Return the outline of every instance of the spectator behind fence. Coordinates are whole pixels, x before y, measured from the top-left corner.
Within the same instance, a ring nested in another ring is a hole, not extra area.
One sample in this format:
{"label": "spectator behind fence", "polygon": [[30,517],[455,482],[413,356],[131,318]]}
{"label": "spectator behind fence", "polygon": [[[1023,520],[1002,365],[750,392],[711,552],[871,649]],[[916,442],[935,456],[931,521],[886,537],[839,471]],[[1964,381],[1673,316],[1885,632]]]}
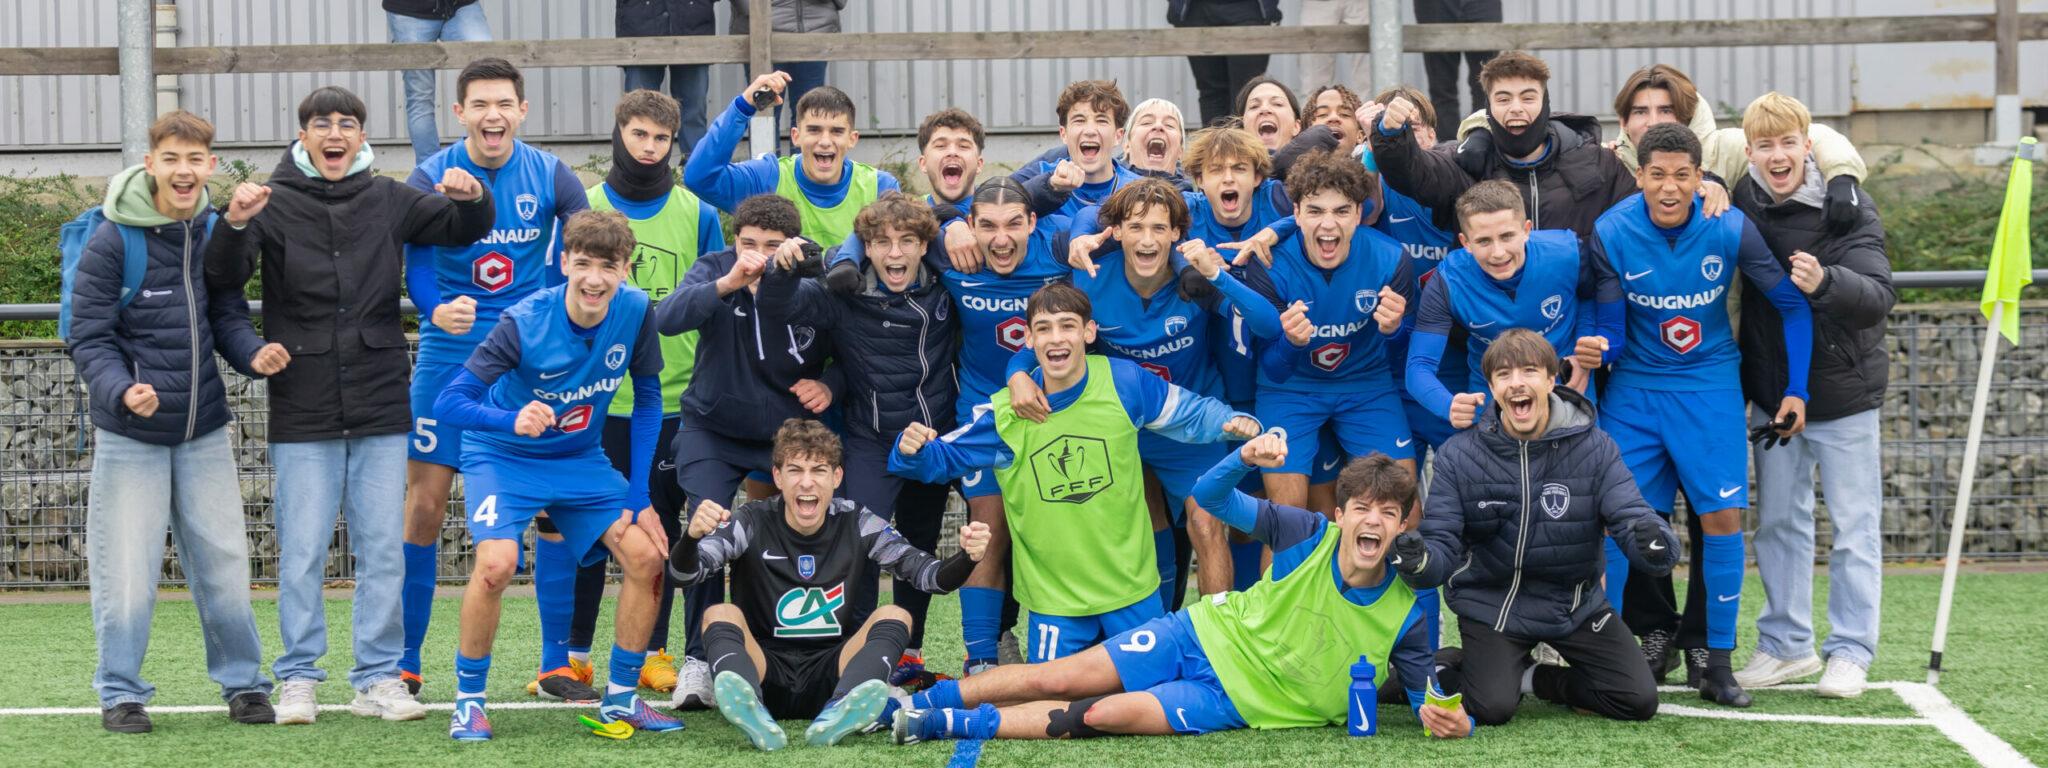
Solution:
{"label": "spectator behind fence", "polygon": [[[1338,53],[1302,54],[1299,59],[1301,68],[1301,91],[1314,91],[1326,85],[1345,85],[1355,89],[1371,88],[1371,55],[1367,52],[1357,51],[1346,54],[1349,59],[1345,78],[1339,78],[1337,69]],[[1371,0],[1302,0],[1298,24],[1302,26],[1327,25],[1368,25]],[[1418,10],[1431,0],[1417,0]]]}
{"label": "spectator behind fence", "polygon": [[[711,65],[698,64],[622,66],[624,93],[642,89],[660,91],[666,74],[670,92],[681,107],[681,128],[676,140],[686,156],[706,132],[706,103]],[[714,0],[618,0],[616,14],[616,35],[621,38],[651,36],[706,36],[715,34]],[[735,0],[735,5],[744,5],[747,0]]]}
{"label": "spectator behind fence", "polygon": [[[840,14],[849,0],[771,0],[771,30],[776,33],[838,33],[842,31]],[[771,65],[774,70],[789,75],[789,80],[781,104],[795,105],[812,89],[825,84],[828,61],[777,61]],[[746,35],[750,27],[750,0],[731,0],[729,34]],[[790,128],[795,127],[802,114],[793,113]],[[781,105],[774,112],[779,134]],[[754,80],[759,74],[748,69],[746,76]],[[686,145],[685,151],[695,147],[693,143]]]}
{"label": "spectator behind fence", "polygon": [[489,233],[495,217],[489,190],[460,168],[446,171],[434,194],[368,171],[375,157],[363,134],[368,109],[357,95],[335,85],[313,91],[297,108],[301,129],[265,185],[241,184],[206,251],[206,286],[218,294],[241,290],[261,264],[266,336],[283,345],[295,360],[269,381],[268,439],[276,475],[273,509],[279,553],[279,618],[284,651],[272,667],[279,684],[277,723],[312,723],[316,713],[315,686],[327,676],[317,663],[327,650],[323,582],[336,513],[346,503],[350,553],[355,557],[350,685],[358,691],[352,712],[391,720],[418,719],[426,713],[400,680],[402,549],[406,435],[413,428],[407,388],[411,367],[399,306],[403,243],[455,246],[474,242]]}
{"label": "spectator behind fence", "polygon": [[[1454,137],[1459,115],[1466,114],[1459,109],[1460,81],[1458,74],[1461,57],[1466,64],[1467,75],[1463,82],[1471,93],[1473,110],[1486,109],[1486,92],[1481,83],[1481,71],[1489,61],[1498,55],[1498,51],[1427,52],[1423,56],[1430,100],[1437,108],[1436,134],[1446,137]],[[1416,22],[1420,24],[1449,23],[1500,23],[1503,19],[1501,0],[1414,0],[1413,5]],[[1314,5],[1317,0],[1304,0],[1307,5]]]}
{"label": "spectator behind fence", "polygon": [[[93,679],[108,732],[148,733],[153,727],[143,708],[156,691],[140,675],[169,529],[199,613],[209,676],[221,686],[231,719],[247,724],[268,723],[274,718],[249,596],[249,554],[234,456],[227,429],[231,416],[214,351],[247,376],[275,374],[290,360],[282,345],[264,342],[253,330],[239,288],[208,294],[195,255],[204,248],[215,217],[206,185],[218,161],[211,153],[212,125],[189,112],[176,109],[151,125],[145,162],[111,178],[103,207],[107,221],[90,237],[71,282],[73,325],[66,344],[90,396],[95,439],[87,521],[90,591],[99,662]],[[124,263],[142,263],[141,282],[124,298]]]}
{"label": "spectator behind fence", "polygon": [[[1759,525],[1753,542],[1766,595],[1756,651],[1735,680],[1746,687],[1774,685],[1821,671],[1822,660],[1814,654],[1811,611],[1814,534],[1814,472],[1817,466],[1834,530],[1827,611],[1830,633],[1821,647],[1828,659],[1816,693],[1841,699],[1861,694],[1878,639],[1882,549],[1879,406],[1883,403],[1890,358],[1883,349],[1887,315],[1895,302],[1882,223],[1868,196],[1861,194],[1854,222],[1842,235],[1831,232],[1821,168],[1813,156],[1810,113],[1796,100],[1773,91],[1755,100],[1743,114],[1751,168],[1735,185],[1735,206],[1748,216],[1813,307],[1814,342],[1809,381],[1814,394],[1805,430],[1781,441],[1766,432],[1756,456]],[[1766,421],[1766,410],[1786,389],[1780,314],[1745,281],[1738,340],[1742,354],[1742,380],[1753,423]]]}
{"label": "spectator behind fence", "polygon": [[[1270,57],[1265,54],[1251,55],[1189,56],[1188,60],[1197,85],[1202,124],[1208,127],[1229,116],[1232,99],[1248,82],[1266,71]],[[1282,21],[1278,0],[1168,0],[1168,22],[1176,27],[1209,27],[1275,25]]]}
{"label": "spectator behind fence", "polygon": [[[486,41],[493,39],[487,21],[477,0],[383,0],[382,6],[386,13],[391,41],[395,43]],[[403,73],[408,133],[418,162],[423,161],[440,149],[440,137],[436,121],[436,73],[432,70],[408,70]]]}

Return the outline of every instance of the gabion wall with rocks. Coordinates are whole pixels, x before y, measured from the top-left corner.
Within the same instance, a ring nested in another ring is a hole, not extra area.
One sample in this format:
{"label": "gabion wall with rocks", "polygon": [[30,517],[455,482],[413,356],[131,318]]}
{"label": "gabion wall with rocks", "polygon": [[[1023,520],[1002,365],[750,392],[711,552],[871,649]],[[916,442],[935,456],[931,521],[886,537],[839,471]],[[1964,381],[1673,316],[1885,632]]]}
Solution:
{"label": "gabion wall with rocks", "polygon": [[[80,587],[86,582],[85,535],[92,436],[83,391],[62,346],[54,341],[0,342],[0,530],[0,588]],[[1892,313],[1887,349],[1891,359],[1891,385],[1882,411],[1885,502],[1882,530],[1888,560],[1941,557],[1959,475],[1985,324],[1975,304],[1927,304],[1902,306]],[[1978,558],[2048,557],[2048,410],[2048,302],[2026,302],[2022,308],[2023,346],[2002,351],[1991,392],[1965,551]],[[268,509],[272,476],[266,447],[265,383],[241,377],[222,364],[236,421],[231,427],[256,581],[276,580],[274,532]],[[441,576],[448,581],[464,579],[469,569],[459,481],[441,537]],[[347,580],[352,572],[344,524],[337,523],[328,577]],[[941,549],[949,550],[965,509],[956,496],[949,510]],[[173,554],[166,557],[165,576],[172,583],[182,578]],[[1832,544],[1825,523],[1815,549],[1823,560]]]}

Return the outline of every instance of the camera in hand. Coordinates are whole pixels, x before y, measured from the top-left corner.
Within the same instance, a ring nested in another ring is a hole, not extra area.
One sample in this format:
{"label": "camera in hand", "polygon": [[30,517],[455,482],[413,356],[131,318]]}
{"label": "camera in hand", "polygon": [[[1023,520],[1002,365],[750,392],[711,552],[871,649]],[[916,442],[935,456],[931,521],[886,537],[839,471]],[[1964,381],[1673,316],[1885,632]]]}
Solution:
{"label": "camera in hand", "polygon": [[758,110],[765,110],[774,106],[777,98],[776,92],[769,88],[758,88],[750,94],[750,103]]}

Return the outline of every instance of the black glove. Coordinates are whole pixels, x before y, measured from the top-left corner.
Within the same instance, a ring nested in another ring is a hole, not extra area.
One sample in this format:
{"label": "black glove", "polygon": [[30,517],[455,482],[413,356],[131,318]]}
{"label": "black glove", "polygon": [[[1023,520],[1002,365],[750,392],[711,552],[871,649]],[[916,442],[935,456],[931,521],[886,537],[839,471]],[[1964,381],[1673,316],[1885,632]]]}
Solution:
{"label": "black glove", "polygon": [[1789,426],[1789,422],[1771,421],[1752,428],[1749,435],[1749,440],[1763,450],[1768,450],[1774,447],[1789,444],[1791,438],[1778,433],[1777,430]]}
{"label": "black glove", "polygon": [[1644,516],[1634,521],[1632,528],[1638,559],[1645,563],[1659,563],[1667,561],[1675,562],[1676,558],[1673,554],[1666,552],[1667,546],[1663,533],[1665,528],[1657,520]]}
{"label": "black glove", "polygon": [[1426,563],[1427,551],[1420,533],[1415,531],[1407,531],[1396,536],[1393,543],[1393,556],[1388,563],[1397,570],[1408,575],[1419,575],[1423,570]]}
{"label": "black glove", "polygon": [[806,241],[799,246],[802,253],[801,257],[791,266],[791,273],[795,276],[801,278],[816,278],[822,276],[825,272],[825,265],[822,257],[823,249],[813,243]]}
{"label": "black glove", "polygon": [[853,295],[859,291],[861,279],[860,269],[853,261],[842,261],[832,266],[825,274],[823,280],[828,290],[838,295]]}
{"label": "black glove", "polygon": [[1830,234],[1839,236],[1847,233],[1857,220],[1862,194],[1854,177],[1845,174],[1827,180],[1823,207],[1824,222]]}
{"label": "black glove", "polygon": [[1182,268],[1178,274],[1178,285],[1177,292],[1180,300],[1197,303],[1205,301],[1216,295],[1218,290],[1213,283],[1196,268],[1191,265]]}

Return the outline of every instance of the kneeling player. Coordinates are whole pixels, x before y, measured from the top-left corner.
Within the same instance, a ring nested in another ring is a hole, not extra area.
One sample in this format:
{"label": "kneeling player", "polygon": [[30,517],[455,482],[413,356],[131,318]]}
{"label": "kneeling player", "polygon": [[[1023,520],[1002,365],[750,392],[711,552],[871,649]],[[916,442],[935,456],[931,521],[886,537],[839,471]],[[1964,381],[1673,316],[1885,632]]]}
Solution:
{"label": "kneeling player", "polygon": [[704,500],[670,554],[670,573],[686,587],[730,565],[734,602],[709,608],[702,633],[715,676],[715,698],[722,714],[762,750],[777,750],[787,742],[775,719],[816,717],[806,733],[809,744],[827,747],[875,723],[888,701],[886,679],[911,638],[911,613],[894,605],[879,607],[849,636],[841,622],[851,614],[846,586],[867,573],[870,562],[923,592],[944,593],[963,585],[986,549],[990,534],[985,523],[970,523],[959,532],[961,551],[943,560],[911,545],[884,520],[849,500],[833,497],[844,476],[839,437],[817,421],[789,419],[776,434],[771,461],[779,496],[749,502],[730,512],[711,499]]}
{"label": "kneeling player", "polygon": [[1202,476],[1195,497],[1212,514],[1274,548],[1273,566],[1254,587],[1242,593],[1225,593],[1131,629],[1077,655],[1042,664],[1007,666],[917,693],[893,719],[897,744],[942,738],[1064,738],[1119,734],[1197,734],[1230,729],[1310,727],[1344,723],[1349,709],[1350,666],[1362,655],[1375,662],[1380,685],[1397,666],[1411,705],[1434,736],[1451,739],[1469,733],[1473,724],[1461,708],[1424,707],[1424,686],[1433,684],[1433,661],[1415,594],[1385,566],[1384,555],[1415,501],[1413,472],[1382,455],[1353,460],[1336,481],[1344,502],[1334,523],[1320,513],[1255,499],[1233,489],[1252,466],[1277,467],[1286,459],[1287,441],[1276,433],[1257,437]]}
{"label": "kneeling player", "polygon": [[[666,538],[648,502],[648,473],[661,419],[658,376],[663,365],[654,324],[645,322],[650,303],[644,291],[624,285],[635,241],[626,218],[617,212],[584,212],[572,218],[563,233],[565,284],[538,291],[508,309],[435,404],[441,422],[468,431],[461,456],[476,564],[463,599],[456,702],[449,735],[459,740],[489,740],[493,731],[484,714],[484,692],[503,591],[521,560],[520,538],[527,524],[544,509],[581,563],[601,562],[609,551],[623,566],[626,581],[617,605],[609,682],[598,712],[605,722],[623,720],[645,731],[680,730],[683,723],[648,706],[635,692],[657,606]],[[614,470],[601,448],[601,429],[590,429],[606,413],[612,395],[628,372],[637,388],[632,424],[630,481]]]}

